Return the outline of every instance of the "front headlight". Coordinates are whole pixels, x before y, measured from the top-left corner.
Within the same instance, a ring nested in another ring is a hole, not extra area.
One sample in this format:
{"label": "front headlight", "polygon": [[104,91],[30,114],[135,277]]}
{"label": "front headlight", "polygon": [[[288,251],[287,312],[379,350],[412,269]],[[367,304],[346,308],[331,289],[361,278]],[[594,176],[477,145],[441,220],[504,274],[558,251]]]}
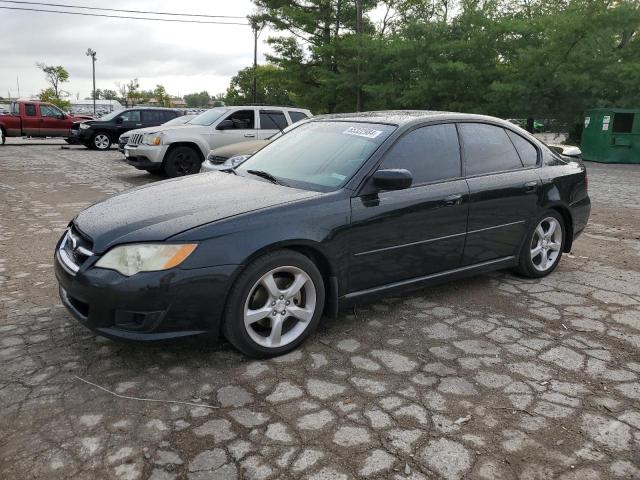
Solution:
{"label": "front headlight", "polygon": [[251,155],[237,155],[226,160],[223,164],[224,167],[234,168],[235,167],[242,163],[249,158],[250,158]]}
{"label": "front headlight", "polygon": [[126,276],[130,276],[139,272],[158,271],[170,269],[182,263],[196,248],[198,244],[133,244],[129,245],[118,246],[110,250],[96,263],[96,267],[115,270]]}
{"label": "front headlight", "polygon": [[79,128],[84,130],[85,129],[91,128],[90,127],[90,125],[85,123],[81,123],[79,126]]}
{"label": "front headlight", "polygon": [[162,144],[162,138],[161,134],[157,133],[150,133],[143,135],[142,142],[143,144],[153,146],[157,146]]}

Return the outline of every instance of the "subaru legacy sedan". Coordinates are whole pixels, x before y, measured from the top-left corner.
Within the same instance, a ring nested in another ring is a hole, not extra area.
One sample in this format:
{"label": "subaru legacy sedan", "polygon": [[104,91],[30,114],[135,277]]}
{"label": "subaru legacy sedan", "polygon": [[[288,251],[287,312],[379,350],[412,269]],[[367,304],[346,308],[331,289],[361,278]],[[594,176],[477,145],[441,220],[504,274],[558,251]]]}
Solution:
{"label": "subaru legacy sedan", "polygon": [[297,347],[313,332],[324,315],[335,316],[340,308],[374,295],[403,292],[416,287],[498,269],[511,268],[532,279],[550,274],[587,224],[590,211],[586,171],[581,162],[564,159],[517,126],[492,117],[451,113],[411,111],[360,113],[318,117],[278,138],[236,168],[166,181],[124,192],[87,208],[73,219],[55,249],[55,264],[62,302],[79,322],[98,333],[114,339],[157,340],[195,335],[224,336],[243,353],[259,358],[283,354]]}

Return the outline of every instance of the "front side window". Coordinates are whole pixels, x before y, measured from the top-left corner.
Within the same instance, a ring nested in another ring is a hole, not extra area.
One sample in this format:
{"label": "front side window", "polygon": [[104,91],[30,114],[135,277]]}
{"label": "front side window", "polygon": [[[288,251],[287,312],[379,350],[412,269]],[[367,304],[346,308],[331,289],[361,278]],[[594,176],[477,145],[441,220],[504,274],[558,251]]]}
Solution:
{"label": "front side window", "polygon": [[336,190],[348,182],[358,170],[397,127],[389,125],[354,122],[324,121],[316,121],[297,126],[263,148],[236,169],[240,175],[251,176],[248,170],[264,171],[274,176],[281,181],[293,187],[324,192]]}
{"label": "front side window", "polygon": [[464,149],[466,175],[477,175],[512,170],[522,168],[522,164],[514,146],[503,128],[492,125],[477,123],[465,123],[459,125]]}
{"label": "front side window", "polygon": [[42,105],[42,103],[40,107],[41,111],[41,116],[43,117],[62,118],[64,114],[60,110],[53,106],[49,105]]}
{"label": "front side window", "polygon": [[36,116],[36,108],[34,104],[25,104],[25,115],[28,116]]}
{"label": "front side window", "polygon": [[122,118],[123,122],[140,122],[141,120],[140,111],[138,110],[130,110],[132,111],[127,111],[121,114],[119,118]]}
{"label": "front side window", "polygon": [[404,135],[390,150],[386,155],[381,167],[385,169],[407,169],[413,174],[413,185],[461,177],[461,165],[459,143],[455,124],[443,124],[418,128]]}
{"label": "front side window", "polygon": [[240,110],[234,112],[228,116],[225,120],[229,120],[231,124],[228,129],[255,129],[255,112],[252,110]]}
{"label": "front side window", "polygon": [[287,127],[287,121],[283,111],[270,111],[260,110],[260,129],[267,130],[281,130]]}
{"label": "front side window", "polygon": [[509,137],[513,143],[519,155],[522,162],[525,167],[533,167],[537,165],[538,159],[538,151],[529,141],[525,139],[521,136],[511,131],[506,130]]}

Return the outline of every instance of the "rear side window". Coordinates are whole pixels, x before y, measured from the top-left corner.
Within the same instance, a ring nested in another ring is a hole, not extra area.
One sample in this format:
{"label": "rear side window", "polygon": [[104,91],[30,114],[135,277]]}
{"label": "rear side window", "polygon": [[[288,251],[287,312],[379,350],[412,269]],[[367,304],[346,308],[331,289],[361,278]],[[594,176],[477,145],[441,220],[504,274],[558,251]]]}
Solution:
{"label": "rear side window", "polygon": [[283,111],[268,111],[260,110],[260,128],[270,130],[279,130],[283,129],[287,127],[287,121]]}
{"label": "rear side window", "polygon": [[34,104],[25,104],[25,115],[28,116],[36,116],[36,108]]}
{"label": "rear side window", "polygon": [[403,136],[390,150],[386,155],[381,168],[390,169],[407,169],[412,173],[414,185],[460,177],[461,173],[460,151],[455,124],[444,124],[418,128]]}
{"label": "rear side window", "polygon": [[165,120],[164,112],[159,110],[146,110],[142,112],[142,121],[146,123],[155,123],[159,124],[164,122]]}
{"label": "rear side window", "polygon": [[460,129],[464,150],[466,175],[475,175],[512,170],[522,168],[522,164],[514,146],[503,128],[487,124],[473,123],[460,124]]}
{"label": "rear side window", "polygon": [[634,114],[632,113],[615,113],[613,117],[613,122],[612,133],[631,133],[633,128]]}
{"label": "rear side window", "polygon": [[302,112],[296,111],[288,111],[289,115],[293,124],[299,121],[304,120],[308,118],[307,115]]}
{"label": "rear side window", "polygon": [[513,143],[519,155],[523,165],[526,167],[532,167],[537,165],[538,157],[538,153],[536,148],[528,141],[519,135],[511,131],[506,130],[509,137]]}
{"label": "rear side window", "polygon": [[164,120],[167,121],[171,120],[177,117],[178,116],[178,112],[169,110],[162,111]]}

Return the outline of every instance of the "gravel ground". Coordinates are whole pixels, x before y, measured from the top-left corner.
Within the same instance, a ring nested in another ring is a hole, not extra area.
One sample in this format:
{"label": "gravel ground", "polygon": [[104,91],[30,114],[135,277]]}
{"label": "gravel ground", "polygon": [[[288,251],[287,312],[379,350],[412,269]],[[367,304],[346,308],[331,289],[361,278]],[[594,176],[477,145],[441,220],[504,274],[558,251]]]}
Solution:
{"label": "gravel ground", "polygon": [[[640,478],[640,166],[588,165],[593,211],[590,225],[552,276],[534,281],[499,272],[378,301],[324,323],[299,351],[277,359],[257,362],[242,357],[227,344],[212,345],[196,340],[160,345],[120,344],[94,336],[70,317],[60,303],[52,267],[53,247],[70,217],[91,203],[125,189],[159,179],[125,165],[116,151],[102,153],[52,142],[9,140],[0,154],[0,478],[232,479],[236,478],[339,479],[355,478],[548,479]],[[151,402],[121,398],[82,381],[77,376],[123,396],[190,403]]]}

